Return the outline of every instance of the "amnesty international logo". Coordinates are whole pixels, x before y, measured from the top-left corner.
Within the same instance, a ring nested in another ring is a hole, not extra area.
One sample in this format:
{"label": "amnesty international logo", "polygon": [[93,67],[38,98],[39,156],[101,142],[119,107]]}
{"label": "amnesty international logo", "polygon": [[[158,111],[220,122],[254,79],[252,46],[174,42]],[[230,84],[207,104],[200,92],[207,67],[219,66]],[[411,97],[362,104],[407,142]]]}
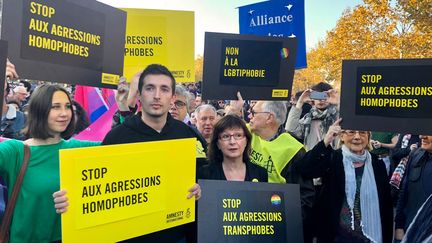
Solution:
{"label": "amnesty international logo", "polygon": [[168,213],[166,217],[166,222],[168,223],[180,220],[181,220],[185,217],[183,217],[184,213],[183,211],[178,211],[176,212]]}
{"label": "amnesty international logo", "polygon": [[186,218],[189,218],[191,215],[190,208],[187,208],[186,214]]}

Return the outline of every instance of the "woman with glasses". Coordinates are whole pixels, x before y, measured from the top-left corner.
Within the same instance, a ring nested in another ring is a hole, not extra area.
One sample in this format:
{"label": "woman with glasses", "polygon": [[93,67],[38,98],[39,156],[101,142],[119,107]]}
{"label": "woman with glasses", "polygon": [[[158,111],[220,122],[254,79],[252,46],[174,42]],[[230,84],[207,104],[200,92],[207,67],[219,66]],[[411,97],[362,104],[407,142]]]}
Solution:
{"label": "woman with glasses", "polygon": [[[316,203],[318,215],[316,215],[319,225],[317,232],[318,242],[375,242],[380,243],[392,242],[393,213],[389,182],[384,163],[376,156],[369,153],[371,133],[364,131],[342,130],[339,124],[342,119],[338,119],[329,129],[323,140],[316,145],[313,149],[306,154],[300,166],[301,173],[306,176],[323,178],[323,187]],[[337,150],[332,149],[331,144],[338,135],[340,139],[341,148]]]}
{"label": "woman with glasses", "polygon": [[231,181],[243,181],[266,182],[268,181],[268,176],[267,171],[263,168],[250,162],[249,155],[250,157],[251,139],[252,137],[243,120],[233,115],[226,115],[218,121],[215,125],[212,137],[209,145],[208,152],[209,165],[202,167],[198,172],[198,178],[201,179],[226,180]]}

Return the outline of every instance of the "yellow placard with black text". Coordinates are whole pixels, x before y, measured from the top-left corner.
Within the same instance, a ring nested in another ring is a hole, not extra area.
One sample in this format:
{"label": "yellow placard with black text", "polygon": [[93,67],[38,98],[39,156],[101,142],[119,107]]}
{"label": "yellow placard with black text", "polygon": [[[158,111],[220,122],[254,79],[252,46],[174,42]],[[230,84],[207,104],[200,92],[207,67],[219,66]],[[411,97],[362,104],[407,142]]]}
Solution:
{"label": "yellow placard with black text", "polygon": [[62,242],[115,242],[147,234],[194,221],[195,217],[195,203],[193,199],[187,199],[188,190],[195,183],[196,139],[179,139],[173,140],[94,147],[88,148],[69,149],[60,151],[60,168],[61,188],[66,190],[69,201],[68,211],[62,215]]}
{"label": "yellow placard with black text", "polygon": [[194,65],[194,13],[190,11],[155,10],[141,9],[123,9],[127,14],[126,37],[125,41],[124,62],[124,75],[129,81],[138,72],[143,70],[147,65],[155,63],[161,64],[165,66],[171,71],[177,82],[195,82]]}

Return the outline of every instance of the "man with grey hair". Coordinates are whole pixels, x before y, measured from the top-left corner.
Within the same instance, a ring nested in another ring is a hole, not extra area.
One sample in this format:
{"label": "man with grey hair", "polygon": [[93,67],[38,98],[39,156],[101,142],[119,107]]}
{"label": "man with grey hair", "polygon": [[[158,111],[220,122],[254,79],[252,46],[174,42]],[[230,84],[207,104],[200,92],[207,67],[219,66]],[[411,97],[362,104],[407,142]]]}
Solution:
{"label": "man with grey hair", "polygon": [[194,93],[190,92],[188,92],[188,96],[189,106],[188,108],[189,114],[190,115],[194,112],[196,108],[195,99],[196,98]]}
{"label": "man with grey hair", "polygon": [[198,141],[197,144],[197,169],[206,164],[207,164],[206,158],[207,148],[207,144],[206,140],[202,137],[200,133],[195,127],[190,124],[190,118],[188,114],[189,96],[189,92],[181,85],[176,85],[175,90],[175,99],[170,108],[169,112],[174,119],[181,121],[188,125],[196,133],[196,137]]}
{"label": "man with grey hair", "polygon": [[211,139],[211,137],[213,133],[214,126],[217,121],[217,116],[216,109],[211,105],[205,104],[196,108],[195,112],[196,118],[196,125],[198,130],[202,136],[203,136],[207,143],[209,143]]}
{"label": "man with grey hair", "polygon": [[308,236],[310,222],[309,221],[311,211],[314,198],[314,190],[313,183],[311,178],[303,178],[298,171],[298,165],[306,152],[304,146],[288,133],[285,130],[283,126],[287,115],[287,108],[283,101],[258,101],[251,110],[250,119],[250,129],[252,133],[252,142],[251,161],[261,166],[267,170],[269,182],[276,183],[292,183],[300,185],[301,202],[305,240],[311,237]]}
{"label": "man with grey hair", "polygon": [[189,105],[188,92],[184,87],[180,85],[176,85],[175,90],[175,99],[173,103],[171,105],[169,112],[173,118],[177,120],[182,121],[189,125],[187,115],[188,117],[188,107]]}

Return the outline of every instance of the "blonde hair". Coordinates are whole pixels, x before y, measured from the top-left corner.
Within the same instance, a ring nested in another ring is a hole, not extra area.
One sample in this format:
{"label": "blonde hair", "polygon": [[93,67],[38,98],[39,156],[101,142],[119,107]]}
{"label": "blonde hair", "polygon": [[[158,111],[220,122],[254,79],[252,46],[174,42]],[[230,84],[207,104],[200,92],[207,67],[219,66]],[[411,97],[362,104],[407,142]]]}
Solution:
{"label": "blonde hair", "polygon": [[[372,135],[370,131],[368,131],[368,142],[366,148],[369,152],[370,151],[374,148],[373,147],[371,143],[371,135]],[[341,148],[344,143],[341,138],[341,134],[345,132],[345,130],[342,130],[340,135],[338,137],[337,149]]]}

